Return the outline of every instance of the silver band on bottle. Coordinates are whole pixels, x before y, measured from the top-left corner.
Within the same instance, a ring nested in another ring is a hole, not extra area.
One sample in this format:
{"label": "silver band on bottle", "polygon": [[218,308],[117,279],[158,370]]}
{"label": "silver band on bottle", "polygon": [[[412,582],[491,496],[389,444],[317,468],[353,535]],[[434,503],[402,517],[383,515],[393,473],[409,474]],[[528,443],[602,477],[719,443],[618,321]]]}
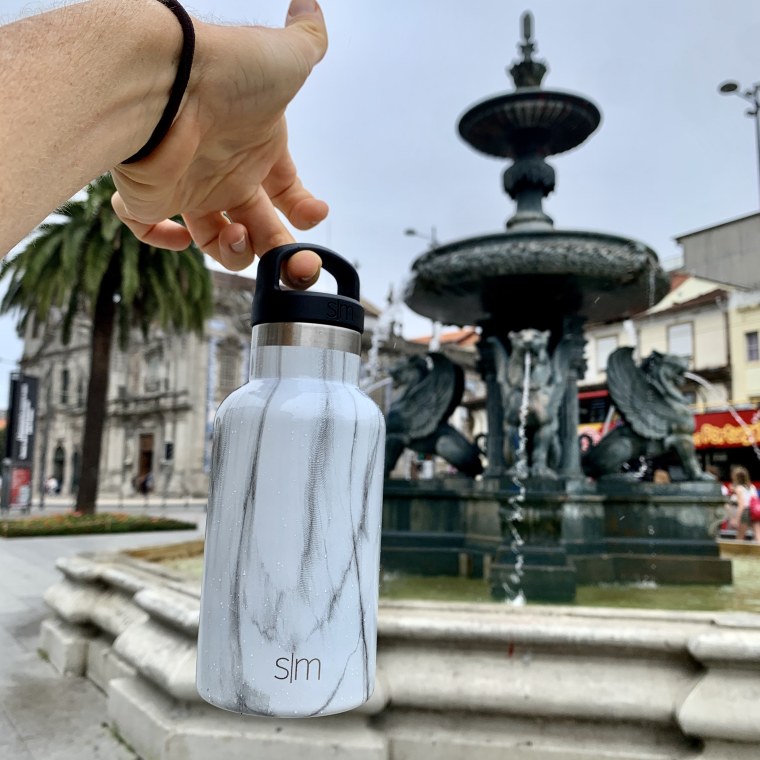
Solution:
{"label": "silver band on bottle", "polygon": [[328,325],[300,322],[284,323],[266,323],[255,325],[252,330],[252,349],[265,346],[299,346],[334,350],[361,355],[361,334],[355,330]]}

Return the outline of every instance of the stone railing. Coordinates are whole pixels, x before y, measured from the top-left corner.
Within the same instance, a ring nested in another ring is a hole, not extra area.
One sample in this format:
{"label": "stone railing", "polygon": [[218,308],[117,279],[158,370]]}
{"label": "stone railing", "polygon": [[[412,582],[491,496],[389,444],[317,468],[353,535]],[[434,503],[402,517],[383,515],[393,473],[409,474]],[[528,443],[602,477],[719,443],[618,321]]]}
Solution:
{"label": "stone railing", "polygon": [[748,760],[760,757],[760,615],[744,614],[652,612],[558,607],[514,608],[493,604],[384,603],[380,611],[377,687],[371,701],[358,710],[340,716],[296,721],[241,717],[204,704],[195,690],[196,639],[199,613],[198,586],[150,564],[118,554],[58,561],[64,580],[47,590],[46,599],[56,616],[43,623],[40,646],[60,672],[87,676],[106,692],[112,727],[146,760],[289,758],[308,753],[309,759],[399,760],[472,758],[482,760]]}

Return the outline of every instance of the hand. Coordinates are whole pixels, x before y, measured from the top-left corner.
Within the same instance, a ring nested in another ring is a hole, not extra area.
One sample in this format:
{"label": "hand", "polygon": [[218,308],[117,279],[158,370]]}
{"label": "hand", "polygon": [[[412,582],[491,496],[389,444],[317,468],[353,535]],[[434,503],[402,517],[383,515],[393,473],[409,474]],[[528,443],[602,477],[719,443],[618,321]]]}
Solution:
{"label": "hand", "polygon": [[[193,242],[230,270],[240,270],[271,248],[293,241],[274,209],[279,209],[295,227],[307,231],[325,218],[329,207],[303,187],[288,150],[284,110],[326,52],[327,36],[322,12],[314,0],[292,0],[284,30],[255,27],[226,27],[196,22],[196,49],[191,78],[180,112],[166,137],[148,157],[134,164],[121,164],[111,171],[118,191],[112,198],[114,210],[139,239],[158,247],[181,251]],[[292,287],[309,287],[319,276],[320,257],[311,252],[301,252],[290,258],[284,277]],[[181,213],[186,227],[169,219]]]}

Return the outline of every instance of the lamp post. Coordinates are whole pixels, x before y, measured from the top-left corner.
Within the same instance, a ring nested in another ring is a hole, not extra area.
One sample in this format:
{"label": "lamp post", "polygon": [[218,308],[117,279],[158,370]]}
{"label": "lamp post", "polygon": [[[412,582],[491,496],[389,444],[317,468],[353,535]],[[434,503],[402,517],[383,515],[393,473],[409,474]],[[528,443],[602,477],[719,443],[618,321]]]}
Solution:
{"label": "lamp post", "polygon": [[438,247],[438,241],[436,231],[436,227],[432,225],[430,235],[426,235],[413,228],[408,228],[404,230],[404,234],[407,236],[417,237],[428,241],[431,249]]}
{"label": "lamp post", "polygon": [[728,80],[719,85],[718,91],[722,94],[727,95],[734,94],[742,98],[750,103],[752,107],[745,112],[745,115],[754,118],[755,122],[756,143],[758,163],[758,178],[760,183],[760,82],[757,82],[749,88],[742,90],[738,82],[732,80]]}

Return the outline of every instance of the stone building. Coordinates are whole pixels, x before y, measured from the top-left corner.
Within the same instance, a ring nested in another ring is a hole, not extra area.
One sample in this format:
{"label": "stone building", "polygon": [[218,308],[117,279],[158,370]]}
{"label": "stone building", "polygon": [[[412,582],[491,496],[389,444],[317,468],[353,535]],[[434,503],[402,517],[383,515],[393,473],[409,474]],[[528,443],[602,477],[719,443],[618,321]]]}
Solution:
{"label": "stone building", "polygon": [[[250,346],[250,309],[255,280],[212,270],[215,309],[212,317],[207,320],[203,336],[170,334],[154,328],[146,340],[135,330],[126,351],[113,346],[100,474],[100,497],[119,499],[134,494],[137,480],[152,472],[155,496],[176,500],[207,495],[213,418],[218,405],[229,393],[247,381]],[[34,497],[38,499],[42,480],[54,475],[63,494],[75,494],[79,476],[89,365],[89,320],[83,316],[77,320],[70,345],[62,346],[56,324],[35,334],[30,330],[25,334],[21,370],[40,379],[40,393],[37,424]],[[371,332],[379,312],[365,302],[366,320],[365,349],[369,349]]]}

